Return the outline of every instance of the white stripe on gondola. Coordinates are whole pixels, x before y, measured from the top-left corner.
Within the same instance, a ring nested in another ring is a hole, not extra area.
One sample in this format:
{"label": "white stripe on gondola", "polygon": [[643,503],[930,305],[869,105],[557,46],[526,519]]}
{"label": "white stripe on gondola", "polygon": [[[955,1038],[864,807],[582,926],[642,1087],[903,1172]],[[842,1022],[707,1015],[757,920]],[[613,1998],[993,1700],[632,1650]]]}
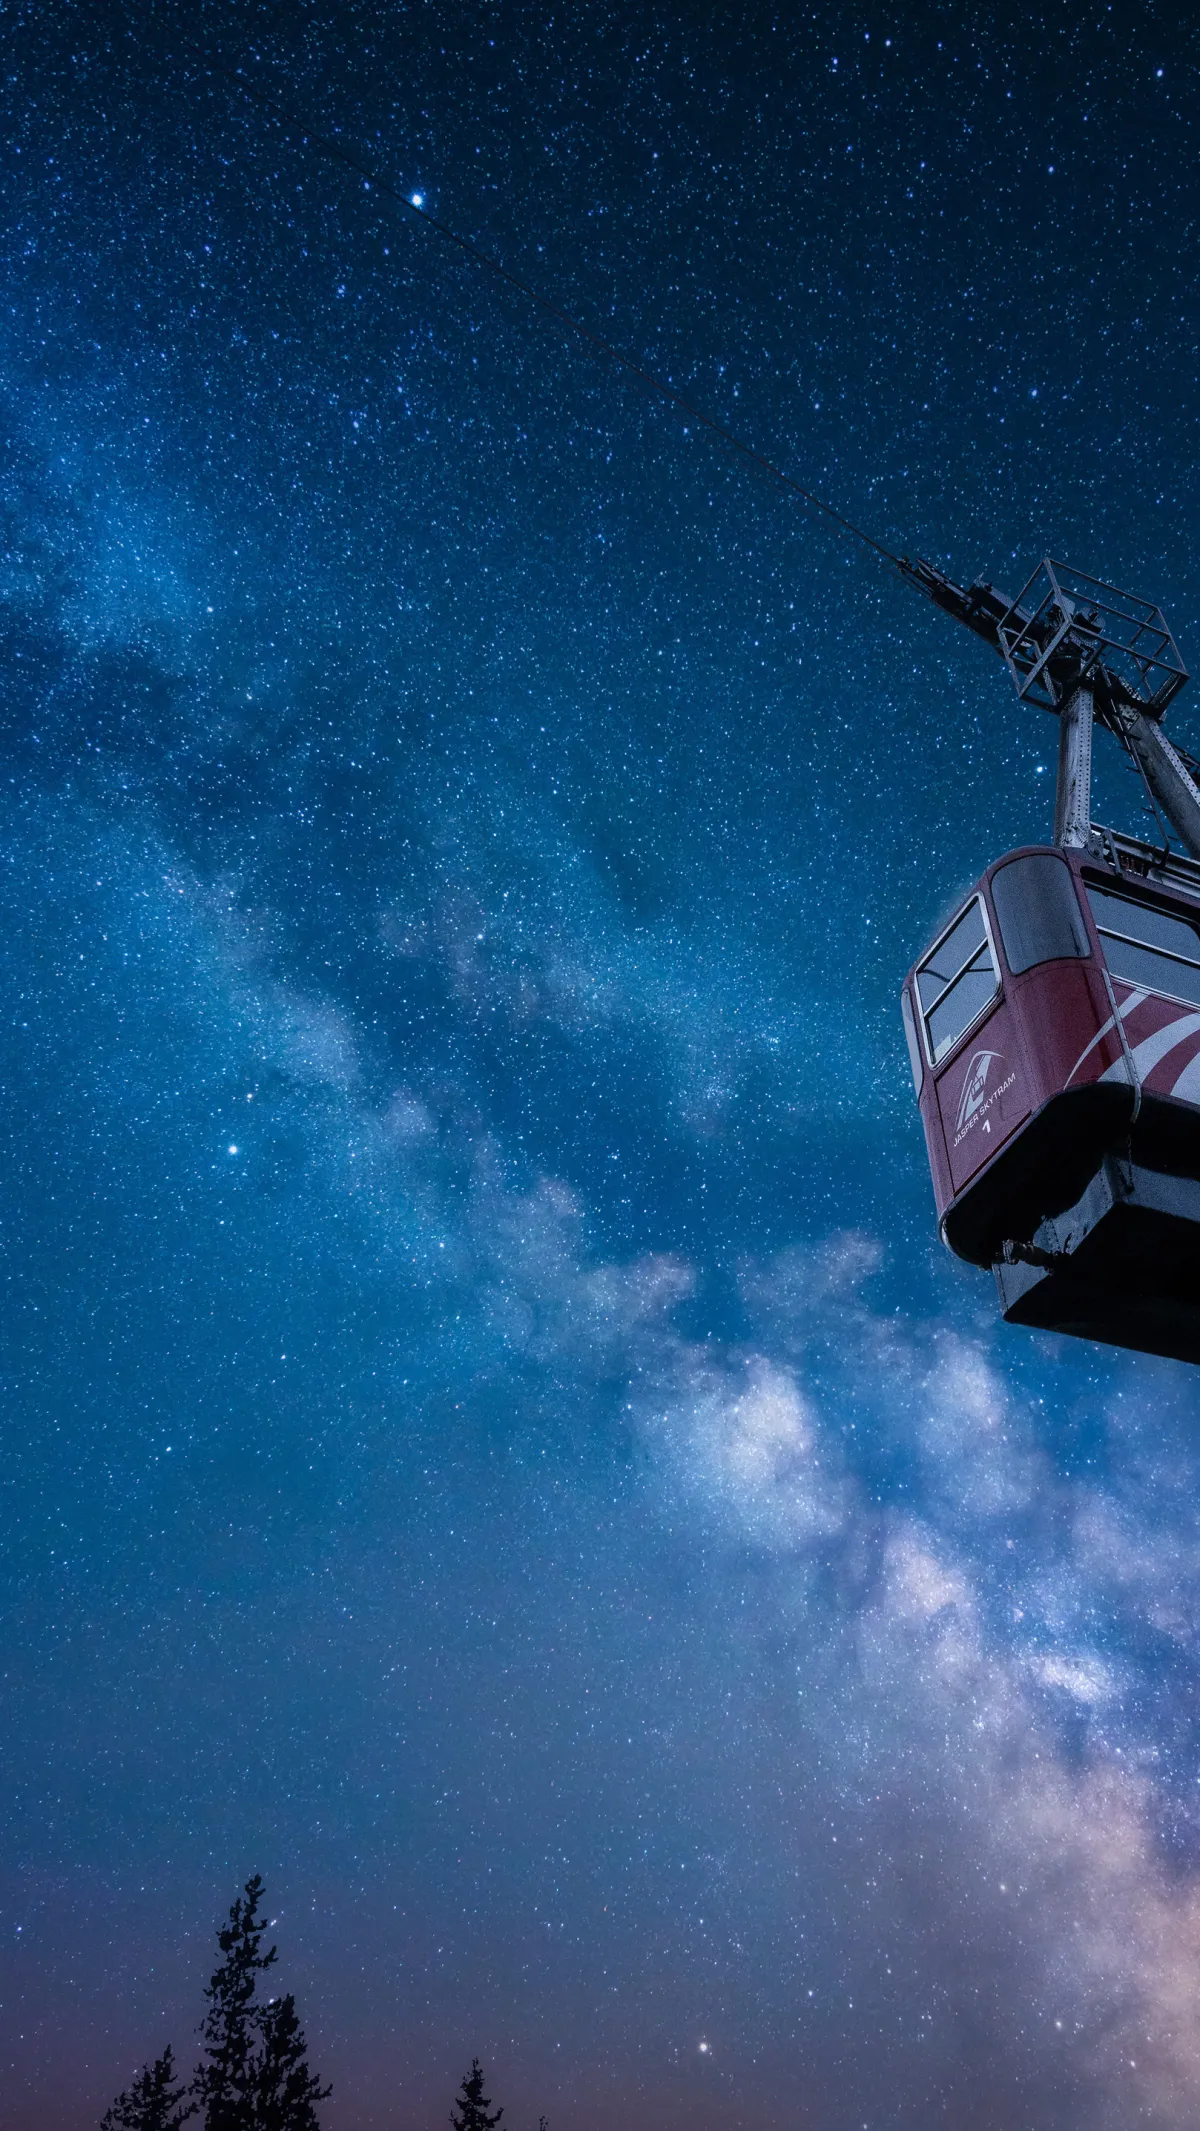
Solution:
{"label": "white stripe on gondola", "polygon": [[[1080,1055],[1067,1078],[1064,1087],[1069,1087],[1080,1067],[1095,1048],[1114,1027],[1117,1019],[1117,1015],[1110,1015]],[[1119,1008],[1119,1017],[1122,1022],[1147,996],[1146,990],[1134,990]]]}
{"label": "white stripe on gondola", "polygon": [[[1180,1017],[1138,1044],[1131,1053],[1132,1063],[1138,1077],[1142,1080],[1174,1049],[1200,1031],[1200,1013],[1192,1013]],[[1102,1082],[1128,1079],[1126,1061],[1122,1058],[1107,1069],[1100,1077]]]}

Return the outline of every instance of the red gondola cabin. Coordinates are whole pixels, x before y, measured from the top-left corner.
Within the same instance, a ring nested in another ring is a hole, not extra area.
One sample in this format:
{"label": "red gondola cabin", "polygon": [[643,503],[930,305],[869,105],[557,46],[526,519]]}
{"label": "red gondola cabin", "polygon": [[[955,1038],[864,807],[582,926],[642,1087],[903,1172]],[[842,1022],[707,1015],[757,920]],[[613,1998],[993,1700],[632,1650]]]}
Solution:
{"label": "red gondola cabin", "polygon": [[1200,863],[1094,828],[1084,848],[1029,847],[1007,854],[990,867],[904,982],[903,1015],[927,1143],[941,1233],[958,1256],[994,1270],[1006,1319],[1190,1360],[1200,1360]]}

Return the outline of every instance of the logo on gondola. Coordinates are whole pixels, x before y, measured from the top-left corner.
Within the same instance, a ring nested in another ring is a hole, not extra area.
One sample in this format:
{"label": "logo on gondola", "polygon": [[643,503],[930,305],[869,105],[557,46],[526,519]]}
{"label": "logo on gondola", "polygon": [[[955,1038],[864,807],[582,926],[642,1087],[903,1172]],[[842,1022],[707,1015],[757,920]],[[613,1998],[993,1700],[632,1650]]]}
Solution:
{"label": "logo on gondola", "polygon": [[961,1135],[978,1111],[984,1106],[989,1078],[993,1063],[1003,1055],[990,1050],[980,1050],[973,1055],[968,1066],[962,1089],[955,1130],[957,1135]]}

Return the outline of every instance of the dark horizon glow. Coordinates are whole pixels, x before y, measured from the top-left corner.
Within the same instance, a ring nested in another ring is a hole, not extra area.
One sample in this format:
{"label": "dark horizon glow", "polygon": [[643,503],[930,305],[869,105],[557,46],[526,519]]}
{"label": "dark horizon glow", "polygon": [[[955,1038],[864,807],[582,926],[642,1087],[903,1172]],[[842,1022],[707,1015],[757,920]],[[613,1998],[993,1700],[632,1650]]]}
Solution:
{"label": "dark horizon glow", "polygon": [[[1200,2102],[1200,1796],[1197,1380],[1184,1368],[1000,1328],[991,1287],[939,1247],[897,1003],[901,976],[989,860],[1050,830],[1055,735],[983,646],[590,357],[185,58],[197,31],[475,243],[899,551],[1016,586],[1046,551],[1157,600],[1195,663],[1195,59],[1165,13],[751,11],[253,4],[95,12],[67,1],[4,17],[4,910],[4,1683],[0,1948],[0,2131],[87,2125],[168,2040],[189,2069],[219,1918],[256,1869],[337,2131],[437,2127],[475,2054],[510,2131],[931,2131],[1186,2131]],[[1138,831],[1143,794],[1099,742],[1097,815]]]}

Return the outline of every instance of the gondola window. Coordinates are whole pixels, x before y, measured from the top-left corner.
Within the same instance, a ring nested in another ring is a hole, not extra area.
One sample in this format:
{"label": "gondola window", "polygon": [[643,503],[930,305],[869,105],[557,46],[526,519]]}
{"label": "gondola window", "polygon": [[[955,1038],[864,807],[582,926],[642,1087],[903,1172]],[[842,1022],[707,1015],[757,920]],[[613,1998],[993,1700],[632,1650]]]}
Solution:
{"label": "gondola window", "polygon": [[976,896],[920,966],[917,981],[930,1061],[935,1066],[946,1056],[999,990],[999,975],[986,926],[981,899]]}
{"label": "gondola window", "polygon": [[1134,986],[1200,1005],[1200,932],[1191,923],[1149,903],[1116,894],[1089,883],[1087,891],[1109,971],[1114,976]]}

